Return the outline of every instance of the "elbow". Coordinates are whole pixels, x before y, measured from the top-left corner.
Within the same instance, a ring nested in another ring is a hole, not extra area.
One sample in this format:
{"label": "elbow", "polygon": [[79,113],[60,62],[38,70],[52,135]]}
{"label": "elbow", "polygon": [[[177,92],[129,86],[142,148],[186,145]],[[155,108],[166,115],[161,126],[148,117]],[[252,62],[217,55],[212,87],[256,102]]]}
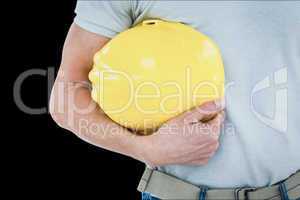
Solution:
{"label": "elbow", "polygon": [[[56,124],[62,128],[66,128],[66,118],[64,114],[62,113],[60,113],[56,112],[54,107],[49,106],[49,113],[52,119]],[[50,103],[55,103],[50,101],[49,103],[52,104]]]}
{"label": "elbow", "polygon": [[50,112],[50,115],[52,119],[56,124],[62,128],[66,128],[65,121],[65,117],[60,114],[58,114],[54,112]]}
{"label": "elbow", "polygon": [[67,127],[67,115],[64,108],[63,102],[59,102],[59,101],[56,95],[55,94],[55,88],[53,88],[53,90],[51,94],[49,102],[49,106],[48,110],[51,117],[56,124],[62,128],[66,129]]}

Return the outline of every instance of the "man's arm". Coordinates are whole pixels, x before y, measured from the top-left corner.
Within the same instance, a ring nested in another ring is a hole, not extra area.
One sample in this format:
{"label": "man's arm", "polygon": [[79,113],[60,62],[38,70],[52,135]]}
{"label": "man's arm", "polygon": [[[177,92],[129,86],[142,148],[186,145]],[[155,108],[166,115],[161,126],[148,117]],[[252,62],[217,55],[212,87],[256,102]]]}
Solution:
{"label": "man's arm", "polygon": [[[97,146],[132,157],[136,159],[154,166],[158,166],[170,164],[190,164],[197,165],[206,164],[216,151],[218,147],[218,137],[223,118],[222,112],[222,108],[212,103],[201,106],[202,109],[195,109],[179,116],[169,121],[155,133],[149,136],[136,136],[126,129],[120,126],[107,117],[104,113],[92,100],[89,87],[88,74],[92,67],[94,54],[102,48],[110,39],[84,30],[77,25],[73,24],[70,29],[63,51],[62,62],[52,92],[50,100],[50,112],[54,120],[62,127],[71,131],[82,139]],[[219,114],[214,119],[204,124],[198,121],[214,114]],[[207,127],[211,127],[211,131],[207,134]],[[206,130],[204,133],[202,127]],[[204,110],[205,114],[200,111]],[[209,108],[206,111],[205,107]]]}
{"label": "man's arm", "polygon": [[52,92],[50,103],[50,113],[54,120],[62,127],[71,131],[81,138],[89,142],[106,149],[124,154],[139,159],[135,154],[137,146],[139,143],[128,130],[119,126],[110,120],[92,100],[90,94],[90,90],[88,86],[88,74],[92,67],[94,54],[102,48],[109,40],[108,38],[88,32],[73,24],[70,29],[64,47],[61,65]]}

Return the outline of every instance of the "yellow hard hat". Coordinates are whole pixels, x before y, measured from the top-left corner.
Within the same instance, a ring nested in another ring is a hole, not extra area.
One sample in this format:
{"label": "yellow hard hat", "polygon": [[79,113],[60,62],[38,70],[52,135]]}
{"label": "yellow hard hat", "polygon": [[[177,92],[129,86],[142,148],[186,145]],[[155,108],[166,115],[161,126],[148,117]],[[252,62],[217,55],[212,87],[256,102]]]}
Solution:
{"label": "yellow hard hat", "polygon": [[209,101],[223,97],[224,93],[224,72],[222,58],[218,48],[210,38],[188,26],[177,22],[169,22],[158,20],[147,20],[134,27],[119,34],[104,46],[94,57],[94,66],[88,77],[93,84],[92,97],[109,117],[116,122],[125,127],[138,131],[155,130],[165,122],[179,114],[203,103]]}

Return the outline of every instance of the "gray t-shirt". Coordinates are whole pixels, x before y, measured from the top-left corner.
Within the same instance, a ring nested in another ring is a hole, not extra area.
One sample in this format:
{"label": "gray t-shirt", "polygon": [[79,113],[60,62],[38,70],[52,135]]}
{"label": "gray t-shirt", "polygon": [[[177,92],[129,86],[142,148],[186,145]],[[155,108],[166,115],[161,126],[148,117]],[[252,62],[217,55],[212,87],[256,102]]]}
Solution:
{"label": "gray t-shirt", "polygon": [[216,187],[265,186],[279,181],[287,177],[300,168],[300,44],[300,1],[133,1],[93,1],[81,0],[77,4],[75,23],[84,29],[110,38],[145,19],[157,18],[165,20],[182,22],[192,26],[213,39],[220,47],[224,60],[226,79],[226,119],[220,140],[220,148],[207,165],[201,166],[188,166],[176,165],[160,167],[160,170],[195,184]]}

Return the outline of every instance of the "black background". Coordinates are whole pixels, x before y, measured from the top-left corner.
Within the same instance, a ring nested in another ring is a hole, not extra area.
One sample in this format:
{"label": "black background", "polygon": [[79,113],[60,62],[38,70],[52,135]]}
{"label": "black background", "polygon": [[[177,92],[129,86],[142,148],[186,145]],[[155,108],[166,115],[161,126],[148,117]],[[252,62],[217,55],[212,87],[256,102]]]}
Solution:
{"label": "black background", "polygon": [[[29,69],[35,68],[47,70],[48,67],[55,67],[56,73],[59,66],[64,39],[75,15],[74,10],[77,0],[66,0],[58,1],[22,1],[14,2],[8,7],[2,8],[10,10],[11,15],[17,16],[9,22],[5,31],[9,31],[10,38],[8,51],[10,56],[8,57],[10,65],[7,70],[13,75],[9,79],[8,95],[4,98],[9,99],[9,110],[4,124],[10,126],[5,135],[12,136],[9,140],[1,140],[6,142],[5,152],[8,159],[6,163],[9,168],[8,178],[6,185],[12,186],[11,196],[18,194],[24,197],[43,199],[50,197],[55,199],[77,197],[81,199],[139,199],[140,195],[136,190],[137,185],[145,165],[130,158],[106,151],[83,142],[71,133],[60,128],[54,123],[48,114],[38,115],[28,115],[19,110],[13,100],[13,84],[17,77],[23,72]],[[26,105],[37,108],[47,106],[48,99],[47,90],[47,78],[42,76],[32,76],[26,80],[22,86],[22,97]]]}

